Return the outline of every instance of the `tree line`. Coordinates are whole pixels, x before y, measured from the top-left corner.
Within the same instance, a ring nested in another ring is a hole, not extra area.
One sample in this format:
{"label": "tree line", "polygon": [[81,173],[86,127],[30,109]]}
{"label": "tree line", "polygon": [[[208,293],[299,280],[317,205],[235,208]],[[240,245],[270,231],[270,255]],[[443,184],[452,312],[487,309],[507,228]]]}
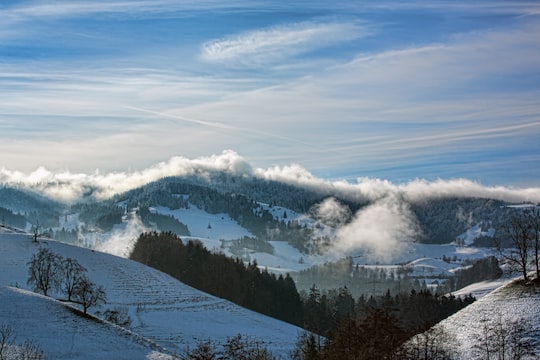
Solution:
{"label": "tree line", "polygon": [[191,286],[211,294],[231,301],[247,308],[296,325],[302,325],[302,304],[294,282],[290,276],[275,275],[265,270],[260,270],[255,262],[246,265],[241,259],[232,259],[222,254],[211,252],[204,247],[200,242],[190,240],[186,242],[182,241],[176,234],[168,232],[147,232],[139,236],[130,255],[130,259],[140,262],[164,272]]}
{"label": "tree line", "polygon": [[26,226],[26,218],[22,215],[13,213],[11,210],[1,207],[0,208],[0,224],[4,226],[11,226],[17,228],[24,229]]}
{"label": "tree line", "polygon": [[153,212],[147,207],[140,207],[137,212],[141,221],[146,227],[150,228],[154,228],[160,231],[168,232],[172,232],[180,236],[191,236],[188,226],[181,222],[171,215],[165,215]]}
{"label": "tree line", "polygon": [[403,292],[407,293],[413,290],[419,291],[426,288],[425,282],[409,276],[412,271],[410,267],[401,266],[393,270],[389,270],[382,268],[371,268],[355,264],[350,256],[343,259],[313,266],[307,269],[301,271],[294,275],[295,280],[299,289],[308,291],[313,284],[317,284],[318,288],[322,290],[334,289],[340,287],[346,287],[355,298],[365,294],[374,295],[384,295],[388,289],[392,293],[399,293]]}
{"label": "tree line", "polygon": [[[362,336],[368,337],[370,341],[374,341],[377,333],[366,329],[376,327],[378,331],[383,331],[382,338],[375,341],[382,341],[391,334],[396,337],[396,345],[416,334],[423,331],[475,301],[475,298],[469,295],[463,298],[447,295],[437,295],[426,289],[419,291],[412,290],[408,293],[399,293],[392,295],[388,290],[386,294],[379,296],[361,296],[355,300],[346,287],[322,292],[314,285],[308,293],[302,294],[304,309],[305,329],[328,339],[327,345],[331,347],[342,346],[340,338],[355,337],[361,344],[366,343],[367,339],[362,340]],[[391,347],[391,343],[387,343],[383,346]],[[371,344],[375,349],[378,344]]]}

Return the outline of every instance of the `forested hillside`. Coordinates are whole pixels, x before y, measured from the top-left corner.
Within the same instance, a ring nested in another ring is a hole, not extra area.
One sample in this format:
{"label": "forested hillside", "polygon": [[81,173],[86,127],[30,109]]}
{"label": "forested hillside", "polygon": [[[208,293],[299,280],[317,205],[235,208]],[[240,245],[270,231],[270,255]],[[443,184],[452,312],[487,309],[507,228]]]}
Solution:
{"label": "forested hillside", "polygon": [[[286,241],[305,253],[323,251],[331,239],[330,230],[319,231],[321,226],[332,228],[346,224],[353,219],[352,215],[371,205],[364,195],[340,192],[333,188],[314,188],[261,179],[254,176],[238,175],[212,171],[197,175],[165,178],[105,200],[95,201],[89,196],[79,203],[64,205],[32,193],[6,187],[0,188],[0,206],[13,213],[9,216],[5,213],[5,218],[11,221],[16,216],[24,216],[28,225],[39,224],[44,230],[59,227],[59,217],[66,214],[78,214],[78,220],[89,230],[110,231],[115,225],[123,223],[123,216],[135,210],[145,226],[161,231],[172,231],[179,235],[188,235],[191,230],[181,220],[162,216],[150,210],[154,207],[160,206],[169,209],[185,209],[195,207],[211,214],[226,214],[256,237],[265,241],[275,240]],[[417,225],[413,241],[441,244],[455,241],[457,236],[475,226],[495,234],[508,218],[508,204],[498,200],[460,197],[440,197],[419,200],[401,199],[410,211],[412,219]],[[350,214],[339,220],[318,215],[321,205],[326,199],[331,199],[342,208],[341,214]],[[474,241],[483,246],[493,246],[493,237],[478,236]],[[278,206],[284,209],[279,217],[270,210]],[[311,219],[311,223],[297,221],[300,215]],[[287,210],[299,214],[296,218],[287,217]],[[21,218],[8,224],[21,226]],[[60,233],[61,237],[72,238],[72,234]]]}
{"label": "forested hillside", "polygon": [[[385,294],[377,296],[369,295],[353,296],[346,286],[322,291],[315,284],[307,291],[297,292],[294,282],[289,276],[278,276],[260,270],[255,263],[245,264],[238,259],[234,260],[207,250],[199,243],[191,241],[184,242],[173,233],[143,233],[138,239],[130,258],[165,272],[188,284],[217,296],[225,298],[250,309],[299,325],[312,332],[327,339],[323,349],[321,337],[318,345],[311,349],[325,358],[333,358],[347,350],[345,341],[346,337],[355,336],[354,352],[370,352],[374,356],[381,356],[394,352],[407,338],[431,326],[473,302],[474,298],[469,296],[462,298],[435,294],[426,289],[406,289],[394,292],[387,290]],[[299,344],[300,350],[315,345],[308,342]],[[387,341],[390,334],[393,341]]]}
{"label": "forested hillside", "polygon": [[131,259],[152,267],[171,275],[184,283],[216,296],[232,301],[240,305],[263,314],[297,325],[302,325],[302,305],[294,282],[289,276],[275,275],[259,269],[256,263],[245,264],[239,259],[232,259],[220,254],[212,253],[197,242],[193,241],[184,242],[173,233],[160,233],[154,232],[141,234],[136,243],[130,256]]}
{"label": "forested hillside", "polygon": [[422,242],[442,244],[455,241],[457,236],[463,233],[474,224],[482,223],[485,229],[492,227],[496,229],[501,227],[507,219],[508,212],[504,202],[490,199],[468,198],[447,198],[443,199],[434,199],[411,203],[411,208],[417,219],[422,231],[421,232],[418,240]]}

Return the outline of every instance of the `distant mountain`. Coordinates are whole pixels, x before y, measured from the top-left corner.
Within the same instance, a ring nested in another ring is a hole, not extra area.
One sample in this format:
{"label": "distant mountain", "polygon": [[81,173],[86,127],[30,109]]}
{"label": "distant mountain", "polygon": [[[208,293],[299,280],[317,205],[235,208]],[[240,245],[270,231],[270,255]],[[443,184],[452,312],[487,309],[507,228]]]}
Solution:
{"label": "distant mountain", "polygon": [[[52,199],[31,191],[4,186],[0,186],[0,208],[7,210],[15,214],[23,215],[28,224],[35,224],[40,223],[41,226],[50,227],[58,226],[58,220],[60,215],[65,211],[66,205],[54,199]],[[10,224],[9,220],[5,220],[6,224],[16,226],[19,224]]]}
{"label": "distant mountain", "polygon": [[[286,241],[304,253],[324,252],[338,229],[354,220],[355,214],[359,214],[379,201],[331,186],[323,187],[304,186],[244,175],[235,175],[224,172],[208,171],[201,174],[165,178],[108,199],[97,201],[87,197],[83,201],[69,205],[26,191],[5,187],[0,188],[0,207],[26,217],[28,226],[38,223],[53,236],[63,229],[64,233],[57,236],[63,238],[82,238],[76,234],[66,234],[66,221],[61,221],[60,217],[76,214],[78,224],[83,225],[85,230],[108,232],[124,221],[127,214],[134,213],[139,217],[146,228],[175,232],[181,236],[192,236],[189,227],[180,219],[171,214],[165,214],[161,211],[149,210],[158,208],[171,210],[197,208],[211,214],[224,214],[244,228],[251,236],[264,241],[280,240]],[[492,246],[492,238],[508,216],[508,204],[500,200],[464,197],[440,197],[420,199],[401,196],[396,200],[400,205],[400,211],[406,211],[413,240],[424,243],[446,244],[455,241],[459,235],[477,225],[483,231],[469,242],[485,246]],[[332,204],[332,209],[326,209],[324,204]]]}
{"label": "distant mountain", "polygon": [[[193,206],[212,214],[221,213],[227,214],[257,237],[266,240],[285,240],[305,252],[314,249],[310,247],[314,242],[323,243],[329,239],[314,229],[321,226],[334,227],[350,222],[352,215],[374,203],[362,197],[347,196],[332,188],[327,189],[304,187],[252,177],[230,175],[223,173],[211,173],[211,176],[195,176],[167,178],[116,196],[108,202],[125,204],[126,208],[163,206],[170,209],[185,208]],[[450,243],[474,225],[480,225],[485,228],[497,228],[504,222],[508,215],[507,203],[499,200],[476,198],[444,197],[446,198],[429,198],[419,201],[400,199],[411,212],[418,227],[414,240],[425,243]],[[345,217],[338,220],[320,213],[319,205],[328,199],[333,199],[344,211]],[[287,212],[301,214],[313,221],[300,224],[285,216]],[[283,209],[281,214],[272,213],[275,206]]]}

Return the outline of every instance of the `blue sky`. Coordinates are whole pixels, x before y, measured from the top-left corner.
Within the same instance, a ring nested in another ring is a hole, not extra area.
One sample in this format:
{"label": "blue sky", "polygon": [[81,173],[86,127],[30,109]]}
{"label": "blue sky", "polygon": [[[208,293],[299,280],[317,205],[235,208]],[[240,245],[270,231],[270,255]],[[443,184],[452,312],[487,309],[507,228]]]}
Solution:
{"label": "blue sky", "polygon": [[176,156],[198,158],[232,149],[253,166],[265,168],[298,164],[317,176],[328,179],[382,178],[398,183],[420,178],[428,180],[466,178],[490,185],[540,186],[540,13],[539,2],[479,1],[361,1],[174,1],[170,0],[2,1],[0,7],[0,168],[28,173],[41,166],[54,171],[83,172],[116,172],[145,169]]}

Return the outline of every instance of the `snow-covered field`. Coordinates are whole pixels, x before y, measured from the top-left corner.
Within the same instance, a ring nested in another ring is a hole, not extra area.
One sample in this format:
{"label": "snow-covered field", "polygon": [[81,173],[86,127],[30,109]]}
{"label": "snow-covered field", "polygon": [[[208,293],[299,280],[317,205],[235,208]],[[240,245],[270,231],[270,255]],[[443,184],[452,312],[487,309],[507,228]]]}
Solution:
{"label": "snow-covered field", "polygon": [[[162,348],[165,354],[182,353],[187,346],[192,347],[200,340],[211,339],[221,343],[238,334],[246,335],[263,342],[275,355],[286,356],[293,347],[300,329],[288,324],[242,308],[222,299],[211,296],[190,287],[163,273],[126,259],[92,250],[43,239],[37,244],[32,241],[29,235],[14,232],[0,226],[0,322],[9,322],[16,330],[18,339],[22,341],[28,338],[34,339],[47,354],[54,354],[53,358],[61,359],[128,358],[132,359],[161,356],[156,349]],[[103,332],[89,328],[88,320],[79,318],[66,310],[64,304],[14,288],[26,289],[27,263],[40,246],[44,246],[65,257],[76,258],[88,271],[88,277],[97,284],[105,287],[108,300],[106,305],[99,310],[112,309],[118,306],[126,307],[132,320],[131,330],[138,335],[127,336],[126,332],[113,326],[99,323],[100,327],[110,327],[111,331]],[[110,353],[99,356],[88,351],[94,346],[109,350],[107,343],[111,343]],[[135,352],[124,357],[114,355],[123,352],[132,341]],[[49,317],[58,318],[53,323]],[[121,339],[116,340],[115,331]],[[152,342],[160,346],[152,347]],[[51,312],[42,310],[51,308]]]}
{"label": "snow-covered field", "polygon": [[187,225],[192,235],[199,238],[231,240],[241,238],[245,236],[253,236],[249,231],[242,227],[227,214],[211,214],[192,205],[187,209],[182,208],[173,210],[161,206],[150,209],[160,214],[171,215],[183,223]]}
{"label": "snow-covered field", "polygon": [[[172,359],[159,346],[131,332],[110,324],[76,315],[69,307],[56,300],[24,290],[12,287],[0,286],[0,324],[11,327],[15,338],[15,342],[19,347],[26,340],[33,340],[47,359],[157,359]],[[14,349],[9,349],[12,354]]]}

